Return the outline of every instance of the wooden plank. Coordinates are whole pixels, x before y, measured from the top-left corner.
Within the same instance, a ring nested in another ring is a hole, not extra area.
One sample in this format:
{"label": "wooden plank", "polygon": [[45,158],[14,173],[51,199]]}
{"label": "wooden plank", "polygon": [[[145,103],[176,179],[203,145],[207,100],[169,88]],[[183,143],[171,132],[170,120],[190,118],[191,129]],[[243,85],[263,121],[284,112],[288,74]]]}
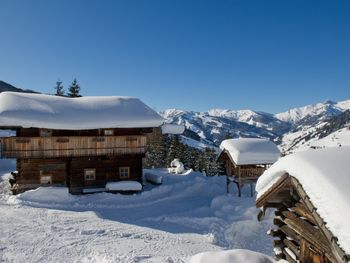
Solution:
{"label": "wooden plank", "polygon": [[319,230],[314,228],[311,224],[299,218],[293,213],[289,211],[286,211],[282,212],[285,217],[284,222],[292,229],[301,236],[305,237],[308,241],[320,247],[322,250],[327,251],[330,249],[327,243],[327,242],[322,234]]}
{"label": "wooden plank", "polygon": [[297,242],[301,241],[300,240],[300,235],[297,233],[291,228],[287,225],[283,225],[285,226],[280,227],[280,230],[287,236],[291,238]]}
{"label": "wooden plank", "polygon": [[297,258],[297,260],[300,259],[300,249],[299,245],[297,245],[292,241],[287,238],[283,240],[283,243],[294,253]]}
{"label": "wooden plank", "polygon": [[299,202],[298,201],[295,206],[291,208],[292,210],[302,217],[303,217],[312,223],[312,224],[317,225],[317,223],[316,221],[310,212],[306,207],[306,206]]}

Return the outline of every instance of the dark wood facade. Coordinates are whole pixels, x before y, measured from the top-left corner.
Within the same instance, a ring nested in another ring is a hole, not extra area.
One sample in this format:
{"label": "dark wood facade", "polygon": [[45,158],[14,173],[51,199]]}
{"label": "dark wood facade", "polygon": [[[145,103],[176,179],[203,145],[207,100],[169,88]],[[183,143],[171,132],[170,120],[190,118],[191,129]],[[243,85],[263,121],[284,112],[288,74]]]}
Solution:
{"label": "dark wood facade", "polygon": [[70,192],[76,194],[103,191],[107,182],[130,180],[142,181],[142,159],[145,154],[147,135],[152,132],[153,128],[141,129],[108,129],[71,131],[67,130],[56,130],[29,128],[17,128],[15,137],[1,138],[1,158],[17,158],[17,170],[16,181],[13,187],[13,192],[18,193],[41,186],[67,186]]}
{"label": "dark wood facade", "polygon": [[225,168],[227,178],[226,183],[226,189],[228,194],[230,182],[236,184],[238,189],[238,195],[241,196],[241,189],[245,184],[249,184],[251,189],[251,196],[253,196],[253,185],[266,169],[266,164],[252,165],[237,165],[226,150],[221,152],[218,158],[218,162],[221,162]]}
{"label": "dark wood facade", "polygon": [[314,207],[302,186],[296,179],[288,174],[285,174],[266,192],[258,199],[256,205],[263,209],[257,218],[261,220],[267,208],[276,208],[274,220],[273,221],[275,228],[269,231],[269,234],[274,237],[273,243],[275,248],[275,254],[278,259],[285,259],[289,262],[316,263],[324,263],[349,262],[350,256],[345,254],[339,246],[337,242],[337,237],[330,232],[322,218],[318,215],[316,206]]}

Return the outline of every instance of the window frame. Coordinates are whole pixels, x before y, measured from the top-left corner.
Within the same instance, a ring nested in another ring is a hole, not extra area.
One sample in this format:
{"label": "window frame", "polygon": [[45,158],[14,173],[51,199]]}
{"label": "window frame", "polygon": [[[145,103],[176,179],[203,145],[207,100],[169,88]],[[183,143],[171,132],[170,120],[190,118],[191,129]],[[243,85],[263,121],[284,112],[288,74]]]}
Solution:
{"label": "window frame", "polygon": [[128,166],[122,166],[124,167],[119,167],[119,178],[122,179],[129,179],[130,177],[130,167]]}
{"label": "window frame", "polygon": [[[96,179],[96,169],[94,168],[87,168],[85,169],[84,170],[84,181],[95,181]],[[92,174],[89,173],[92,172]]]}

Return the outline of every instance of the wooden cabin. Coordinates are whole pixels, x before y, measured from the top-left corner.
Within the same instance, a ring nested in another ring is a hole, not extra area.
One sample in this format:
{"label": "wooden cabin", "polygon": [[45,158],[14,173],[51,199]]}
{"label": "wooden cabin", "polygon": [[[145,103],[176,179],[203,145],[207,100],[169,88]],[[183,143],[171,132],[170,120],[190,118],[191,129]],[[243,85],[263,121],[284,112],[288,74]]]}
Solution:
{"label": "wooden cabin", "polygon": [[229,191],[230,182],[236,184],[238,189],[238,195],[241,196],[241,189],[245,184],[249,184],[251,189],[251,196],[253,196],[253,185],[261,174],[265,171],[267,166],[277,161],[280,155],[280,153],[276,145],[272,142],[266,139],[252,138],[241,138],[237,139],[228,139],[223,141],[220,146],[221,152],[218,158],[218,162],[222,163],[226,170],[227,182],[227,194]]}
{"label": "wooden cabin", "polygon": [[268,232],[273,238],[273,242],[276,258],[294,262],[311,263],[350,262],[350,207],[349,203],[350,199],[349,189],[350,183],[350,166],[349,161],[350,147],[334,148],[315,150],[294,154],[282,158],[264,173],[259,179],[256,186],[258,194],[256,206],[262,209],[257,219],[262,220],[267,208],[274,208],[275,212],[273,221],[274,227]]}
{"label": "wooden cabin", "polygon": [[15,136],[0,138],[1,142],[0,152],[1,158],[15,158],[17,162],[17,171],[12,189],[15,194],[42,186],[64,186],[69,188],[70,193],[77,194],[104,191],[107,183],[124,180],[142,181],[142,159],[145,154],[147,135],[162,125],[163,120],[159,115],[136,98],[122,97],[93,97],[69,98],[39,94],[28,94],[8,92],[2,92],[0,96],[0,129],[14,130]]}

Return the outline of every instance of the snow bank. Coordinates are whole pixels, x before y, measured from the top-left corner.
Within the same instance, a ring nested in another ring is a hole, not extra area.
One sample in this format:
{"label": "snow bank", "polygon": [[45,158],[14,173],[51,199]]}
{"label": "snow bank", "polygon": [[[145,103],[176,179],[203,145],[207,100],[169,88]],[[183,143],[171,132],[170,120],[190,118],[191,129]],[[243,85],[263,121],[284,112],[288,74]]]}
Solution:
{"label": "snow bank", "polygon": [[339,147],[335,148],[329,148],[296,153],[282,158],[268,169],[259,179],[256,185],[256,190],[258,193],[257,199],[261,196],[276,183],[283,174],[288,173],[299,181],[308,195],[311,201],[316,208],[318,213],[327,224],[328,229],[338,238],[339,245],[344,249],[346,253],[350,253],[350,193],[349,189],[350,185],[350,147]]}
{"label": "snow bank", "polygon": [[159,174],[147,172],[145,174],[145,179],[150,182],[154,184],[162,184],[163,176]]}
{"label": "snow bank", "polygon": [[185,126],[183,125],[172,124],[166,123],[167,124],[163,124],[161,128],[162,128],[162,134],[182,134],[185,130]]}
{"label": "snow bank", "polygon": [[276,145],[272,142],[266,139],[252,138],[240,138],[238,139],[228,139],[223,141],[220,145],[220,149],[223,151],[225,150],[229,152],[230,156],[237,165],[254,164],[270,164],[276,162],[280,156],[280,153]]}
{"label": "snow bank", "polygon": [[85,129],[110,128],[128,128],[157,127],[163,124],[163,120],[157,113],[147,106],[137,98],[112,96],[106,97],[99,97],[95,96],[91,97],[71,98],[40,94],[33,94],[9,92],[4,92],[0,94],[0,126],[7,127],[19,126],[22,127],[31,127],[55,129],[66,129],[70,130]]}
{"label": "snow bank", "polygon": [[245,262],[250,263],[275,263],[276,261],[272,258],[266,255],[256,252],[248,250],[242,249],[234,249],[236,250],[231,250],[215,252],[206,252],[200,253],[194,256],[190,259],[189,263],[241,263]]}
{"label": "snow bank", "polygon": [[20,200],[30,202],[44,202],[55,203],[70,202],[75,200],[75,196],[69,194],[68,188],[64,187],[40,187],[38,188],[33,190],[29,190],[21,194],[17,195],[17,198]]}
{"label": "snow bank", "polygon": [[133,181],[119,181],[117,182],[108,182],[105,187],[107,191],[140,191],[142,190],[142,186],[139,182]]}

